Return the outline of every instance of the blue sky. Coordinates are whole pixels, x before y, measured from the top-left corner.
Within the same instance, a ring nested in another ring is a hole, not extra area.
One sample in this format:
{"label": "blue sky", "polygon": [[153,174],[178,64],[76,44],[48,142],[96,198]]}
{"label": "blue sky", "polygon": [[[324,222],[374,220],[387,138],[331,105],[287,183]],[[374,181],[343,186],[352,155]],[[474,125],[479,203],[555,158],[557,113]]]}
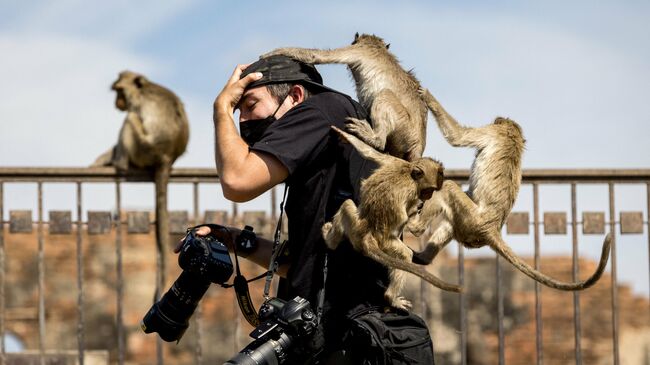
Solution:
{"label": "blue sky", "polygon": [[[254,61],[258,55],[280,46],[334,48],[351,43],[355,32],[375,33],[385,39],[406,69],[414,69],[416,75],[458,120],[469,125],[485,125],[498,115],[509,117],[521,123],[528,142],[523,168],[650,168],[650,113],[646,99],[650,94],[650,3],[642,1],[546,1],[542,2],[488,1],[339,1],[317,2],[295,1],[244,2],[208,1],[112,1],[97,2],[70,0],[66,1],[0,1],[0,166],[86,166],[114,143],[124,116],[113,107],[114,96],[108,87],[122,69],[130,69],[174,90],[184,101],[192,127],[188,152],[177,161],[178,167],[213,167],[212,101],[237,64]],[[469,168],[474,154],[469,150],[451,148],[434,128],[428,130],[427,155],[442,160],[447,168]],[[621,259],[631,268],[622,277],[635,282],[635,290],[648,292],[647,243],[643,255],[620,248]],[[343,65],[319,66],[328,85],[354,95],[349,75]],[[6,186],[5,209],[33,208],[32,187]],[[622,187],[619,209],[646,211],[644,189]],[[124,193],[125,206],[150,208],[153,203],[151,187],[134,186]],[[72,188],[47,187],[50,208],[73,209]],[[171,209],[191,209],[188,189],[171,187]],[[202,210],[228,206],[215,188],[204,188]],[[112,197],[87,201],[86,206],[98,209],[112,209]],[[566,192],[559,192],[560,199],[549,199],[548,210],[565,210]],[[607,211],[606,201],[582,198],[581,206]],[[523,253],[530,252],[530,237],[518,243]],[[262,199],[244,206],[255,208],[269,201]],[[599,250],[596,244],[585,253],[595,257]],[[633,237],[634,242],[647,242],[646,235]],[[90,193],[103,191],[101,187],[89,187]],[[567,252],[563,249],[551,248],[547,252]]]}

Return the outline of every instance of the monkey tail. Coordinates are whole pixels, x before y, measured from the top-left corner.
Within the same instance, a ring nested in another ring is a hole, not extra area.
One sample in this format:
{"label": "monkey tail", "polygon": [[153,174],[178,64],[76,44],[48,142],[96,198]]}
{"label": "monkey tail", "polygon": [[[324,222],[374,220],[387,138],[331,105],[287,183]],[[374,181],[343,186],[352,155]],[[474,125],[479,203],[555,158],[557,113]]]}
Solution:
{"label": "monkey tail", "polygon": [[607,234],[604,240],[599,265],[593,274],[585,280],[576,282],[563,282],[552,278],[540,272],[515,255],[511,248],[505,243],[500,235],[494,234],[489,245],[495,251],[522,272],[531,278],[545,285],[559,290],[570,291],[582,290],[591,287],[599,280],[603,273],[607,264],[609,256],[611,243],[611,234]]}
{"label": "monkey tail", "polygon": [[169,247],[169,220],[167,206],[167,187],[171,170],[171,164],[164,162],[156,168],[154,173],[156,205],[155,217],[157,258],[157,269],[155,294],[156,300],[160,297],[164,288],[165,283],[166,261],[166,251]]}
{"label": "monkey tail", "polygon": [[446,291],[457,292],[461,292],[462,288],[458,285],[450,284],[437,277],[424,269],[414,264],[399,260],[389,255],[382,251],[376,246],[369,246],[368,248],[364,253],[370,258],[391,268],[402,270],[408,272],[417,276],[437,287]]}

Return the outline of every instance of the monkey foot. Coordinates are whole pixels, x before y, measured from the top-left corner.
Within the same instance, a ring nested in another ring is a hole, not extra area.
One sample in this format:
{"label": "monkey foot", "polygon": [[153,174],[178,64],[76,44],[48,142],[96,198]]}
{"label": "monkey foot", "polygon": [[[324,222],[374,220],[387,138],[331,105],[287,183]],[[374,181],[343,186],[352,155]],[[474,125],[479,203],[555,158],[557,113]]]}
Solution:
{"label": "monkey foot", "polygon": [[412,307],[412,303],[404,297],[401,296],[396,298],[392,301],[392,306],[399,309],[406,310],[410,310]]}
{"label": "monkey foot", "polygon": [[349,117],[346,120],[346,130],[350,133],[354,135],[373,148],[379,151],[383,151],[384,147],[379,139],[376,135],[367,121],[355,118]]}

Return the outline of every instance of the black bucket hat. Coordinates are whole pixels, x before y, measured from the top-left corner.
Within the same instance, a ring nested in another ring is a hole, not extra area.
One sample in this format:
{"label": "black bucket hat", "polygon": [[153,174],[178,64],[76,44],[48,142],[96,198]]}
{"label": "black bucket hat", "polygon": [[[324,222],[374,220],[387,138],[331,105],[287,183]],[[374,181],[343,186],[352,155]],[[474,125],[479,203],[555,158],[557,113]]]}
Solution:
{"label": "black bucket hat", "polygon": [[285,56],[279,55],[275,55],[266,58],[260,59],[247,67],[240,76],[240,79],[253,72],[262,72],[262,78],[251,83],[246,87],[248,89],[264,85],[280,83],[296,83],[305,85],[310,89],[340,93],[340,92],[323,85],[321,76],[317,70],[313,65],[301,62]]}

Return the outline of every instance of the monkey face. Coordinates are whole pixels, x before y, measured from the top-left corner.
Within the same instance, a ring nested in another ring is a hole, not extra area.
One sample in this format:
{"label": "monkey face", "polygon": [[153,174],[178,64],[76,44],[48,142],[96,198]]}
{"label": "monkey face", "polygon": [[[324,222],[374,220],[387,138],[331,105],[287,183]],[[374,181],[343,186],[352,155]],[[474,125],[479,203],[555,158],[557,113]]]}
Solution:
{"label": "monkey face", "polygon": [[128,108],[129,95],[133,95],[133,92],[142,88],[146,82],[144,76],[128,71],[122,71],[118,78],[111,86],[112,90],[116,91],[116,97],[115,104],[116,108],[122,111],[126,111]]}
{"label": "monkey face", "polygon": [[424,201],[430,199],[435,191],[439,190],[442,186],[442,181],[444,176],[443,171],[443,166],[438,162],[429,158],[421,158],[413,162],[413,168],[411,172],[411,176],[415,181],[417,185],[418,196],[420,200]]}
{"label": "monkey face", "polygon": [[126,99],[124,94],[124,90],[119,89],[115,91],[117,92],[115,103],[116,108],[122,111],[126,111],[127,109],[127,104]]}

